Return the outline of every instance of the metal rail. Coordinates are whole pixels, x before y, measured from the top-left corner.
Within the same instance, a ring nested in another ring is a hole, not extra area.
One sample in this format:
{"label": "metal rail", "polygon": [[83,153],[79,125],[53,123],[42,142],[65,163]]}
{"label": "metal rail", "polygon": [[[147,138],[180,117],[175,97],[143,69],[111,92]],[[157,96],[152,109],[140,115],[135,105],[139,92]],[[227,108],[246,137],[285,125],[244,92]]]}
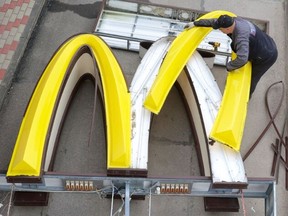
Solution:
{"label": "metal rail", "polygon": [[125,199],[125,215],[130,216],[130,199],[134,196],[146,196],[150,195],[159,196],[171,196],[210,197],[241,198],[243,192],[244,198],[261,198],[265,199],[265,216],[276,216],[276,184],[274,178],[252,178],[248,179],[248,185],[247,189],[221,189],[216,189],[212,187],[212,181],[211,177],[193,176],[195,177],[166,177],[144,178],[112,177],[93,175],[81,175],[57,173],[50,172],[43,175],[42,182],[40,183],[7,183],[5,174],[0,174],[0,191],[15,191],[38,192],[61,192],[84,193],[94,193],[101,197],[110,197],[115,195],[119,195]]}

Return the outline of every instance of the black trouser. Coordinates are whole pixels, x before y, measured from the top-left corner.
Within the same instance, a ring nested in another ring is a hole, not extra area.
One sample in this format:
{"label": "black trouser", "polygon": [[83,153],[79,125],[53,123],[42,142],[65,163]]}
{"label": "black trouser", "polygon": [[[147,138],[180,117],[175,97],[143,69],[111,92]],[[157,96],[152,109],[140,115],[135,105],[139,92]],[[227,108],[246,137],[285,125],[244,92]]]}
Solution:
{"label": "black trouser", "polygon": [[274,64],[277,58],[278,54],[277,49],[275,49],[275,50],[271,56],[263,61],[252,61],[252,75],[251,80],[250,95],[250,99],[255,89],[257,84],[266,71]]}

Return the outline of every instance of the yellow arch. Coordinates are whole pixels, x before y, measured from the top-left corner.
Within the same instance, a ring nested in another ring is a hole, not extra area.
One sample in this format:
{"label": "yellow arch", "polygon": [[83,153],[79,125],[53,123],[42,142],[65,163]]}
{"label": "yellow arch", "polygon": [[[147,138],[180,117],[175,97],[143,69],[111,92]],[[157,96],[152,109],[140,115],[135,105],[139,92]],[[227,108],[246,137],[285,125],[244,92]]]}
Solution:
{"label": "yellow arch", "polygon": [[[144,105],[147,109],[156,114],[159,113],[170,90],[177,78],[189,59],[200,43],[212,29],[212,28],[194,27],[189,30],[185,30],[177,36],[177,37],[173,42],[166,56],[160,69],[157,77],[145,100]],[[231,16],[237,16],[231,12],[225,11],[213,11],[202,16],[201,19],[217,18],[223,14],[227,14]]]}
{"label": "yellow arch", "polygon": [[21,125],[7,173],[7,177],[20,176],[41,176],[41,168],[43,164],[45,144],[47,141],[48,131],[53,111],[56,107],[57,98],[61,96],[59,90],[65,84],[64,80],[66,72],[69,67],[74,56],[82,47],[89,47],[97,63],[99,70],[103,87],[106,116],[107,130],[107,164],[108,168],[126,168],[130,166],[130,110],[130,95],[121,69],[118,63],[110,49],[103,40],[96,36],[91,34],[83,34],[74,37],[67,41],[57,52],[51,60],[42,75],[34,91],[28,106]]}
{"label": "yellow arch", "polygon": [[249,98],[251,78],[251,63],[249,62],[242,67],[238,69],[228,73],[226,84],[223,97],[220,108],[214,123],[210,134],[210,138],[214,140],[225,144],[233,148],[234,150],[239,151],[242,139],[245,123],[248,104]]}
{"label": "yellow arch", "polygon": [[[245,122],[247,110],[247,104],[249,99],[249,95],[251,75],[251,65],[249,62],[248,64],[228,75],[224,94],[219,111],[211,132],[210,137],[211,138],[227,145],[238,151],[240,148]],[[204,38],[213,28],[193,27],[192,29],[184,31],[174,40],[167,54],[159,71],[157,78],[145,99],[144,106],[152,112],[158,114],[173,84],[177,78],[190,57]],[[227,11],[213,11],[201,17],[201,19],[217,18],[223,14],[227,14],[231,16],[236,16],[232,13]]]}

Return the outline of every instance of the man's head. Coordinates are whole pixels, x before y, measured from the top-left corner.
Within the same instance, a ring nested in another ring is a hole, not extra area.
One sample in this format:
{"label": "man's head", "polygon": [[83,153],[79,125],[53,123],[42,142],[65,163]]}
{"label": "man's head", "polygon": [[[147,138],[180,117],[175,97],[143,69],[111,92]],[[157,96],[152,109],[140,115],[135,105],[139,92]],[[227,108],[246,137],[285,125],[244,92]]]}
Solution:
{"label": "man's head", "polygon": [[213,26],[214,29],[220,29],[223,33],[228,34],[233,32],[234,26],[235,25],[234,22],[234,18],[228,15],[221,15],[215,22]]}

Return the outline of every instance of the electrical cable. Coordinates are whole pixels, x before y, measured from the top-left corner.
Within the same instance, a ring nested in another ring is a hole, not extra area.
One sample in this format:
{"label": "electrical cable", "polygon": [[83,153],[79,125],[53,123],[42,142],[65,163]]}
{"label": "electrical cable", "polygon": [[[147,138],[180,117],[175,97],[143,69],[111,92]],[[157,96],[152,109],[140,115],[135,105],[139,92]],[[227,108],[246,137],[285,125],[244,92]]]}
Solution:
{"label": "electrical cable", "polygon": [[159,186],[159,182],[157,182],[153,184],[149,189],[149,205],[148,206],[149,216],[151,216],[151,211],[152,207],[151,209],[152,203],[152,189],[158,186]]}
{"label": "electrical cable", "polygon": [[9,195],[10,193],[9,191],[0,202],[1,203],[5,202],[5,201]]}
{"label": "electrical cable", "polygon": [[8,206],[8,204],[3,205],[5,204],[3,204],[5,201],[9,196],[11,192],[8,192],[1,201],[2,206],[0,207],[2,208],[0,212],[0,215],[2,216],[2,214]]}
{"label": "electrical cable", "polygon": [[241,194],[241,198],[243,211],[243,215],[246,216],[246,211],[244,198],[244,194],[242,189],[240,190]]}
{"label": "electrical cable", "polygon": [[[97,99],[98,89],[99,77],[96,73],[95,84],[94,99],[93,106],[93,110],[91,124],[89,134],[88,146],[90,146],[91,142],[92,142],[92,138],[94,129],[94,126],[96,114]],[[96,64],[94,60],[94,66],[96,68],[97,68]],[[95,70],[96,72],[97,70],[95,69]]]}
{"label": "electrical cable", "polygon": [[[271,125],[274,121],[279,111],[283,101],[284,95],[284,85],[282,81],[278,81],[269,86],[269,88],[267,90],[265,95],[266,99],[266,107],[267,105],[267,103],[268,93],[273,86],[280,83],[282,84],[282,93],[281,98],[274,114],[270,116],[270,120],[266,127],[265,128],[257,139],[244,156],[243,159],[244,162],[252,152],[263,137]],[[269,108],[269,107],[266,108],[270,109]]]}
{"label": "electrical cable", "polygon": [[[117,216],[116,215],[118,212],[118,216],[122,211],[123,207],[125,203],[124,198],[123,200],[122,194],[118,192],[117,194],[121,197],[122,203],[121,205],[113,215],[113,216]],[[126,200],[126,197],[125,198]]]}
{"label": "electrical cable", "polygon": [[12,204],[12,199],[14,192],[14,183],[11,188],[11,192],[9,201],[8,205],[7,216],[10,216],[10,212]]}
{"label": "electrical cable", "polygon": [[42,189],[44,190],[39,189],[25,188],[14,186],[14,190],[17,191],[34,192],[45,192],[58,193],[56,192],[61,193],[99,193],[100,197],[102,192],[106,193],[108,193],[104,191],[111,188],[109,187],[111,186],[103,188],[102,188],[98,190],[84,191],[84,190],[82,191],[78,190],[80,191],[72,190],[66,191],[58,190],[60,191],[52,190],[46,190]]}
{"label": "electrical cable", "polygon": [[149,209],[149,216],[151,216],[151,211],[152,207],[151,209],[152,203],[152,199],[151,195],[152,197],[151,189],[150,187],[149,198],[149,207],[148,205]]}
{"label": "electrical cable", "polygon": [[110,216],[113,216],[113,212],[114,198],[114,186],[112,183],[112,191],[111,204],[110,212]]}

